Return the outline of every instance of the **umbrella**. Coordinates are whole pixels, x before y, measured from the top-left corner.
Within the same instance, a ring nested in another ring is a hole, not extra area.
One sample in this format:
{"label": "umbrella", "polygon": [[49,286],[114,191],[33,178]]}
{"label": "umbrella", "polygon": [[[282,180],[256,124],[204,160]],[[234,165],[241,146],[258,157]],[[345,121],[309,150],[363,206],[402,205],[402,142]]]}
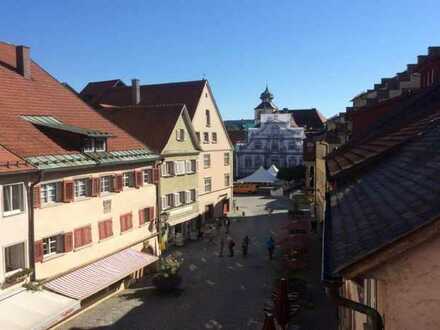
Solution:
{"label": "umbrella", "polygon": [[272,314],[270,313],[265,313],[265,318],[262,330],[276,330],[275,324],[274,322],[274,318]]}
{"label": "umbrella", "polygon": [[280,286],[279,293],[275,299],[275,316],[278,323],[282,328],[282,329],[286,329],[286,327],[288,323],[289,313],[288,290],[288,283],[286,279],[284,278],[283,277],[280,281]]}

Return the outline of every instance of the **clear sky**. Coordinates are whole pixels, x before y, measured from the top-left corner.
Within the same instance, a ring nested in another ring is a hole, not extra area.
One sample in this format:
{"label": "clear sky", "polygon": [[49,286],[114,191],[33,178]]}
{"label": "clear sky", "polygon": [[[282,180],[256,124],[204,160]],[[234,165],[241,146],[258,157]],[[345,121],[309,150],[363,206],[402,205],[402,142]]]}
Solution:
{"label": "clear sky", "polygon": [[139,78],[143,84],[200,79],[206,77],[210,82],[224,119],[252,118],[259,96],[267,82],[274,95],[276,106],[292,108],[317,107],[326,117],[343,111],[352,97],[361,91],[371,87],[382,78],[404,70],[407,63],[415,62],[417,55],[426,53],[428,45],[440,45],[440,0],[365,0],[361,1],[351,0],[271,0],[200,0],[139,0],[56,0],[32,1],[2,0],[0,26],[1,40],[30,46],[33,58],[58,79],[67,82],[79,91],[89,81],[121,78],[127,82],[132,78]]}

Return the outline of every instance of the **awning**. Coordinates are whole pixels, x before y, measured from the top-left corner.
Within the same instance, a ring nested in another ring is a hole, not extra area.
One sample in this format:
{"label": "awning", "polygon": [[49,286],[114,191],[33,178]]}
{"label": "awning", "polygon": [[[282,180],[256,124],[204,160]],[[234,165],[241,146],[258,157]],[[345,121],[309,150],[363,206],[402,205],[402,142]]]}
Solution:
{"label": "awning", "polygon": [[62,320],[80,308],[80,302],[76,300],[68,298],[46,290],[34,291],[22,289],[0,301],[0,329],[17,330],[35,330],[46,329]]}
{"label": "awning", "polygon": [[140,252],[133,249],[127,249],[105,258],[67,274],[59,277],[45,284],[44,287],[65,296],[80,300],[84,299],[113,284],[130,274],[158,260],[158,257]]}

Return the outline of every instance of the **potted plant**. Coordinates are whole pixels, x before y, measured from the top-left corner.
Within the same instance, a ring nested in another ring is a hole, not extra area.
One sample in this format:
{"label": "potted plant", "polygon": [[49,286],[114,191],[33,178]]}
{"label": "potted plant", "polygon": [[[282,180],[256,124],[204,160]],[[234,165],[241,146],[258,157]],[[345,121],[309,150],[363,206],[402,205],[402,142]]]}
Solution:
{"label": "potted plant", "polygon": [[179,273],[179,271],[183,262],[183,258],[177,258],[176,256],[170,255],[159,260],[158,272],[153,278],[153,284],[159,291],[166,292],[172,291],[180,286],[182,279]]}

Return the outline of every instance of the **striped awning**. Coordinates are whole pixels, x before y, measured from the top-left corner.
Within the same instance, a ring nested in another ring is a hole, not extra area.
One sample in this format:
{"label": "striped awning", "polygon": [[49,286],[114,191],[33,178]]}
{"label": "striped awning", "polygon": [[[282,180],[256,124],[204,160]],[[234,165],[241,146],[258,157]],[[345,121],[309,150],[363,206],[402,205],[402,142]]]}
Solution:
{"label": "striped awning", "polygon": [[87,298],[101,290],[122,279],[128,275],[158,260],[158,257],[140,252],[133,249],[127,249],[107,257],[48,282],[43,287],[65,296],[80,300]]}

